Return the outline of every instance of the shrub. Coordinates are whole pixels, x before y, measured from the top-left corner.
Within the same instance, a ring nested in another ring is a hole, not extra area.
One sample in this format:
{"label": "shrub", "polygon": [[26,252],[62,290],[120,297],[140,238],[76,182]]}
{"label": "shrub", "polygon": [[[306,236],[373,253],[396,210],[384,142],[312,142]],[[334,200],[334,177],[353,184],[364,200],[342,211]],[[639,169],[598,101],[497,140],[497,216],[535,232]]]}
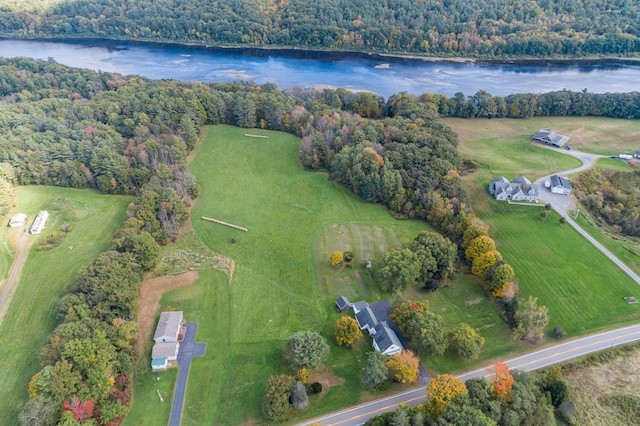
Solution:
{"label": "shrub", "polygon": [[432,292],[436,291],[439,287],[438,282],[434,279],[430,279],[426,281],[422,289],[428,292]]}
{"label": "shrub", "polygon": [[323,387],[321,383],[319,382],[314,382],[310,384],[309,389],[312,394],[318,394],[322,392]]}
{"label": "shrub", "polygon": [[60,245],[64,241],[66,237],[66,232],[58,231],[44,237],[41,241],[39,246],[37,250],[39,251],[43,251],[52,249]]}
{"label": "shrub", "polygon": [[66,233],[71,232],[74,228],[75,227],[71,224],[63,224],[60,229],[61,231]]}
{"label": "shrub", "polygon": [[560,339],[564,338],[567,334],[564,328],[560,326],[555,326],[553,330],[553,337]]}
{"label": "shrub", "polygon": [[350,251],[345,251],[343,254],[343,260],[348,263],[352,261],[354,258],[354,253]]}
{"label": "shrub", "polygon": [[344,257],[342,252],[340,251],[334,251],[331,258],[331,263],[333,267],[340,265],[342,262]]}

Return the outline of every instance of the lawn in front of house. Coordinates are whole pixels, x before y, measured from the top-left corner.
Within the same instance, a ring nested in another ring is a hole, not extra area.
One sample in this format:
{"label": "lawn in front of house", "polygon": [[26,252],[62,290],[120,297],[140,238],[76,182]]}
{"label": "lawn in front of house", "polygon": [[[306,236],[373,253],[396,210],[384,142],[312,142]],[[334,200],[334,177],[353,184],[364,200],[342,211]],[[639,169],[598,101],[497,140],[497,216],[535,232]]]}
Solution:
{"label": "lawn in front of house", "polygon": [[[0,424],[17,424],[18,414],[27,397],[27,385],[32,376],[40,370],[39,351],[56,324],[55,308],[58,301],[75,280],[79,270],[87,265],[101,253],[109,248],[112,235],[123,223],[126,218],[126,209],[132,197],[105,195],[89,190],[39,186],[29,186],[17,188],[17,204],[14,210],[27,213],[32,221],[39,210],[49,210],[49,219],[42,234],[28,236],[36,240],[24,265],[18,286],[8,311],[0,327],[0,335],[4,340],[0,368],[2,379],[0,387]],[[36,251],[38,241],[45,236],[58,230],[62,224],[72,224],[74,228],[60,246],[48,251]],[[13,229],[9,232],[22,232],[22,229]]]}

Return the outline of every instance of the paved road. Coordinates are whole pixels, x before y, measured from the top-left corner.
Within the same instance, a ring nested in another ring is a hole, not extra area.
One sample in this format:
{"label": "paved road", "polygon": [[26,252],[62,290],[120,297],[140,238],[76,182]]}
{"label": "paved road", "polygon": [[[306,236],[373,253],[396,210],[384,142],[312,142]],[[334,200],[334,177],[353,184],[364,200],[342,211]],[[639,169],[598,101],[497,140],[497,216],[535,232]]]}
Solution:
{"label": "paved road", "polygon": [[186,390],[187,381],[191,362],[194,357],[203,356],[207,345],[203,343],[195,344],[195,339],[197,328],[197,323],[186,324],[186,331],[184,341],[180,345],[177,361],[179,366],[179,371],[175,389],[172,407],[169,424],[171,426],[180,426]]}
{"label": "paved road", "polygon": [[18,243],[14,260],[9,270],[7,278],[0,294],[0,324],[1,324],[5,314],[7,312],[21,271],[28,254],[29,250],[34,239],[30,238],[30,234],[22,232],[18,239]]}
{"label": "paved road", "polygon": [[[640,324],[619,329],[608,331],[569,341],[509,360],[505,362],[510,368],[525,371],[531,371],[605,349],[633,342],[640,341]],[[326,426],[355,426],[362,425],[367,419],[388,411],[392,411],[401,403],[412,405],[425,401],[425,388],[421,386],[416,389],[360,405],[324,416],[306,421],[299,425],[308,425],[316,423]],[[465,381],[472,378],[491,375],[485,367],[456,376]]]}

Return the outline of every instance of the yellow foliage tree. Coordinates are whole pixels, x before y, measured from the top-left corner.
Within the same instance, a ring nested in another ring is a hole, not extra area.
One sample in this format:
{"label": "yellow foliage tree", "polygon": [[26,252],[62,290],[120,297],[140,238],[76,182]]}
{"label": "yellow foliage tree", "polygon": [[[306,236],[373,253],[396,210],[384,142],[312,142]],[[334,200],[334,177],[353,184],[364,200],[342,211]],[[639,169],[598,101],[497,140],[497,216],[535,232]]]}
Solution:
{"label": "yellow foliage tree", "polygon": [[296,376],[297,380],[304,384],[308,384],[310,380],[310,374],[307,368],[306,367],[302,367],[301,369],[297,371]]}
{"label": "yellow foliage tree", "polygon": [[341,264],[343,260],[343,253],[340,251],[334,251],[331,258],[331,262],[332,266],[337,266]]}
{"label": "yellow foliage tree", "polygon": [[39,373],[35,373],[37,374],[34,374],[29,382],[28,387],[28,394],[30,398],[33,398],[39,394],[39,389],[37,383],[37,381],[39,377]]}
{"label": "yellow foliage tree", "polygon": [[454,376],[449,374],[443,374],[437,376],[430,381],[426,388],[427,395],[426,410],[429,415],[435,419],[441,415],[448,405],[452,402],[460,395],[467,394],[467,389],[465,385],[461,380]]}
{"label": "yellow foliage tree", "polygon": [[465,258],[470,261],[474,261],[475,259],[488,252],[496,249],[495,241],[487,235],[481,235],[471,240],[465,251]]}
{"label": "yellow foliage tree", "polygon": [[385,364],[387,367],[393,374],[396,381],[402,383],[412,383],[416,381],[418,377],[419,365],[419,360],[411,350],[403,350],[402,351],[393,355]]}
{"label": "yellow foliage tree", "polygon": [[514,283],[510,281],[505,283],[504,283],[500,288],[492,292],[493,297],[500,298],[511,299],[515,296],[515,292]]}
{"label": "yellow foliage tree", "polygon": [[492,250],[485,253],[473,260],[471,272],[475,275],[483,279],[485,279],[489,271],[498,261],[502,260],[502,255],[496,250]]}
{"label": "yellow foliage tree", "polygon": [[362,337],[362,333],[359,326],[357,322],[353,317],[347,316],[343,316],[337,320],[334,330],[335,339],[337,344],[340,345],[350,346],[357,341]]}

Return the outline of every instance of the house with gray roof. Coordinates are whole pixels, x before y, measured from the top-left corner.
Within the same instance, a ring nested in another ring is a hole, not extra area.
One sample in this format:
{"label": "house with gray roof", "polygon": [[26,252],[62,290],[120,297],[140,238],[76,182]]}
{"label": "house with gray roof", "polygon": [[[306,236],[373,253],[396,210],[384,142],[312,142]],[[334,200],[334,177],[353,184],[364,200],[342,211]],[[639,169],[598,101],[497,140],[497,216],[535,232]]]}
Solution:
{"label": "house with gray roof", "polygon": [[569,195],[571,191],[571,186],[569,181],[567,178],[560,176],[558,174],[550,176],[550,187],[551,192],[560,194]]}
{"label": "house with gray roof", "polygon": [[531,137],[534,141],[548,145],[554,146],[559,148],[564,146],[570,139],[570,137],[559,134],[553,131],[541,130]]}
{"label": "house with gray roof", "polygon": [[371,309],[368,303],[365,302],[366,306],[362,309],[355,311],[355,303],[354,308],[355,316],[361,330],[367,330],[371,335],[375,334],[375,327],[378,323],[377,319],[375,315]]}
{"label": "house with gray roof", "polygon": [[178,342],[178,336],[182,325],[183,315],[183,311],[172,311],[170,312],[162,312],[159,319],[153,338],[155,343],[173,343]]}
{"label": "house with gray roof", "polygon": [[381,321],[376,325],[374,329],[376,332],[373,336],[373,345],[376,350],[386,355],[390,356],[401,351],[404,348],[394,330],[389,327],[386,321]]}
{"label": "house with gray roof", "polygon": [[538,193],[537,186],[524,176],[521,176],[511,181],[501,175],[500,177],[493,179],[489,185],[489,193],[494,196],[497,200],[506,200],[519,201],[538,202]]}

